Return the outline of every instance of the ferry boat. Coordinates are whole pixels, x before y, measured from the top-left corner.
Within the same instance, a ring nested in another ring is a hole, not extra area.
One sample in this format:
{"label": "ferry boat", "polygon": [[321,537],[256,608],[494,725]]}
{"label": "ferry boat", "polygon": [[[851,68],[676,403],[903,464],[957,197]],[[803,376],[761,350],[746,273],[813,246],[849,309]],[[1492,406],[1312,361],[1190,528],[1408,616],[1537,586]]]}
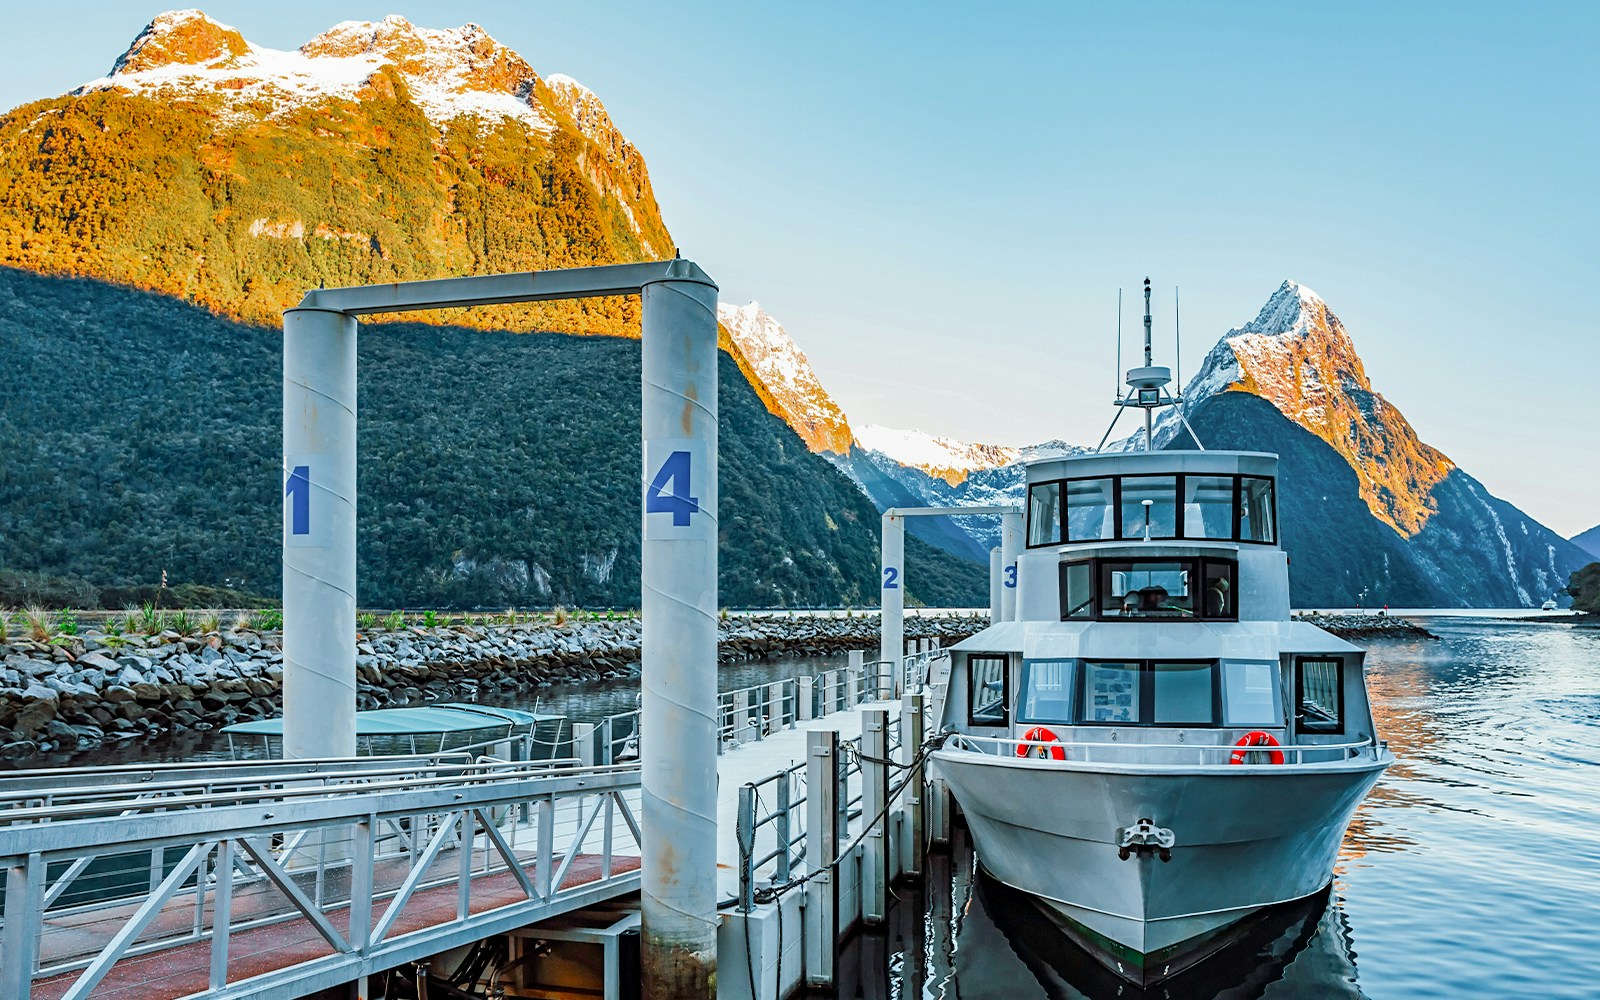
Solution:
{"label": "ferry boat", "polygon": [[999,622],[954,646],[940,711],[947,741],[930,758],[967,820],[980,865],[995,879],[1034,897],[1073,939],[1124,980],[1147,986],[1177,974],[1230,943],[1262,909],[1313,896],[1329,886],[1342,835],[1355,809],[1394,758],[1376,732],[1364,678],[1363,650],[1289,614],[1288,561],[1278,533],[1276,455],[1236,451],[1151,449],[1153,412],[1182,402],[1167,391],[1171,370],[1151,364],[1149,281],[1145,281],[1145,365],[1129,371],[1120,406],[1145,410],[1144,449],[1037,460],[1027,465],[1026,546],[1017,562],[1017,620]]}

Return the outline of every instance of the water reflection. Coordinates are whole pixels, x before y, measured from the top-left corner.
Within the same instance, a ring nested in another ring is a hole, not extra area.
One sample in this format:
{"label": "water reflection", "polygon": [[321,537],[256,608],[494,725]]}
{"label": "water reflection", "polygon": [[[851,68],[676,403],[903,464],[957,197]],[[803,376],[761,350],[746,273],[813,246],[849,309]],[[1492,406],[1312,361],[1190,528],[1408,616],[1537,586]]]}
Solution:
{"label": "water reflection", "polygon": [[1283,1000],[1290,998],[1362,998],[1347,918],[1337,899],[1326,891],[1308,900],[1276,908],[1255,918],[1241,939],[1184,974],[1146,989],[1125,983],[1065,936],[1029,897],[988,877],[977,866],[964,832],[958,829],[950,853],[930,856],[927,890],[903,896],[886,935],[864,934],[840,962],[840,996],[974,1000],[1012,1000],[1040,996],[1058,1000]]}

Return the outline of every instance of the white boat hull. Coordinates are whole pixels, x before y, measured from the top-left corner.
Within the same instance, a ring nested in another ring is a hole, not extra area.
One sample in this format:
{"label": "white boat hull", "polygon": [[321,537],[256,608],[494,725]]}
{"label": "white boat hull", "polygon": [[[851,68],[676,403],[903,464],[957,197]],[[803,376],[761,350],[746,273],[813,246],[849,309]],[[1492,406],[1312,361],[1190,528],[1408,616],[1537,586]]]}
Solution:
{"label": "white boat hull", "polygon": [[[1393,757],[1301,765],[1224,765],[1182,768],[1009,758],[946,748],[933,754],[935,772],[943,777],[965,814],[980,863],[995,878],[1038,898],[1111,969],[1129,980],[1147,984],[1175,974],[1226,943],[1228,927],[1259,909],[1308,896],[1328,885],[1343,833],[1351,815]],[[1173,832],[1169,862],[1152,850],[1119,858],[1120,832],[1142,818]]]}

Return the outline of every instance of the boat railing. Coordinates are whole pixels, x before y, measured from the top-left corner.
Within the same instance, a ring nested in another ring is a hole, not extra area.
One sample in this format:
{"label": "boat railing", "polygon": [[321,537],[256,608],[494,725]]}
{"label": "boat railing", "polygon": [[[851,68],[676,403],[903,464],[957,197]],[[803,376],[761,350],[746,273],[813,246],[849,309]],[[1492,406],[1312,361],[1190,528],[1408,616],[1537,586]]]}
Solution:
{"label": "boat railing", "polygon": [[[580,904],[603,886],[613,894],[638,875],[631,859],[638,856],[639,773],[636,767],[577,768],[575,761],[451,762],[436,767],[364,768],[359,761],[319,761],[320,772],[295,771],[253,788],[190,785],[190,791],[151,796],[145,783],[123,786],[120,796],[12,807],[0,828],[0,863],[6,870],[3,931],[0,935],[0,996],[27,997],[38,982],[52,980],[51,995],[90,996],[118,960],[182,946],[209,950],[212,991],[234,986],[263,961],[285,995],[301,995],[350,978],[352,969],[390,966],[480,937],[489,923],[529,923],[544,913]],[[276,964],[262,943],[307,937],[327,943],[321,955]],[[417,925],[418,913],[447,912],[450,919]],[[229,963],[230,941],[238,941],[238,962]],[[69,768],[57,773],[73,788]]]}
{"label": "boat railing", "polygon": [[1269,763],[1273,754],[1281,754],[1285,764],[1324,763],[1379,755],[1379,744],[1371,738],[1353,742],[1333,744],[1295,744],[1243,747],[1232,744],[1158,743],[1059,740],[1047,742],[1023,739],[953,734],[945,746],[949,748],[999,756],[1029,757],[1036,760],[1091,763],[1186,764],[1228,764],[1236,752],[1246,753],[1244,763]]}

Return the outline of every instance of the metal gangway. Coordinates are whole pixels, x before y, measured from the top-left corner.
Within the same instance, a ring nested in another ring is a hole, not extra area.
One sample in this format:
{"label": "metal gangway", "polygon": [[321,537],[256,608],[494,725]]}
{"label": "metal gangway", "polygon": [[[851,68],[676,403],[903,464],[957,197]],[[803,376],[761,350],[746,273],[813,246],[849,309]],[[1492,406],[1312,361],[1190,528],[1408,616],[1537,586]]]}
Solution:
{"label": "metal gangway", "polygon": [[433,756],[194,764],[24,772],[0,778],[0,859],[6,870],[0,937],[0,997],[56,1000],[295,996],[331,987],[638,890],[640,779],[637,765],[582,766],[575,760],[516,762],[459,754]]}

